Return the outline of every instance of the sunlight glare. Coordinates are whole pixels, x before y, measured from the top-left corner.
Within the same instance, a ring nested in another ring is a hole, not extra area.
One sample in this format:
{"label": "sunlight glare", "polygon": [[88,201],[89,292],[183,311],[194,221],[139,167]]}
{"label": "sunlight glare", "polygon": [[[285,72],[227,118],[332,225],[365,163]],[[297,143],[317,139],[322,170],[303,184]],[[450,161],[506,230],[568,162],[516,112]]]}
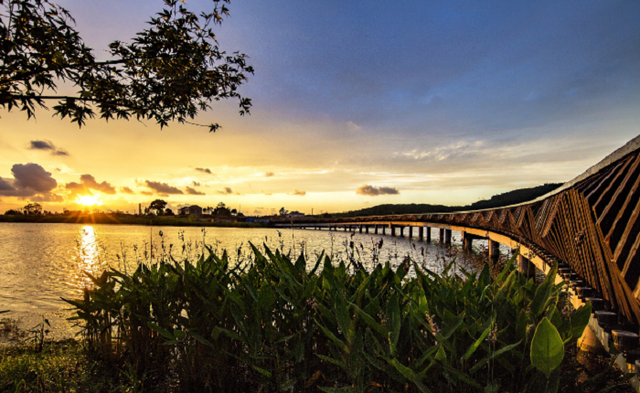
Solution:
{"label": "sunlight glare", "polygon": [[102,205],[103,203],[98,197],[94,196],[83,196],[79,195],[77,198],[76,203],[87,206],[98,205]]}

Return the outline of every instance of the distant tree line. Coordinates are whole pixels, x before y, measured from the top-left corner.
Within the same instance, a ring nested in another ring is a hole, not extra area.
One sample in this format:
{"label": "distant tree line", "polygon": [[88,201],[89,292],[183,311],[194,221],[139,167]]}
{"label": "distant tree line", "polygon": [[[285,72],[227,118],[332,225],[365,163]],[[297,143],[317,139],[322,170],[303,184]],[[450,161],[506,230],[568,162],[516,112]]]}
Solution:
{"label": "distant tree line", "polygon": [[21,209],[11,209],[5,212],[5,215],[37,215],[48,214],[48,211],[43,211],[42,206],[38,203],[29,203]]}
{"label": "distant tree line", "polygon": [[461,206],[452,206],[425,204],[385,204],[358,210],[335,214],[336,217],[350,217],[374,215],[393,215],[412,214],[435,213],[444,213],[457,211],[487,209],[495,208],[517,204],[533,200],[560,187],[564,183],[546,183],[546,184],[530,188],[519,189],[492,196],[490,199],[476,202],[469,205]]}

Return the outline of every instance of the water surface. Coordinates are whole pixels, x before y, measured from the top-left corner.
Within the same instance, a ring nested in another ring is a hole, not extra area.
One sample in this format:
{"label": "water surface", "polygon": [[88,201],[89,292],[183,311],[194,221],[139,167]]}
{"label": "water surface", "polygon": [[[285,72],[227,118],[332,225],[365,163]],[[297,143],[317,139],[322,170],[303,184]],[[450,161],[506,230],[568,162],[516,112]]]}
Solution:
{"label": "water surface", "polygon": [[[53,338],[73,337],[75,330],[67,318],[73,315],[68,305],[60,299],[81,297],[82,289],[91,282],[85,272],[97,274],[110,267],[122,270],[134,270],[139,263],[149,263],[162,256],[173,255],[176,259],[195,258],[202,253],[204,243],[217,252],[227,250],[233,262],[250,260],[251,255],[250,242],[261,249],[265,246],[296,258],[302,252],[314,263],[322,251],[336,260],[347,260],[354,258],[370,268],[376,263],[390,261],[395,267],[407,256],[433,270],[438,271],[454,251],[461,262],[473,255],[458,253],[454,234],[454,247],[448,250],[437,243],[425,243],[416,238],[412,239],[371,234],[302,230],[255,228],[213,228],[110,225],[14,223],[0,223],[0,310],[11,310],[2,316],[20,320],[22,328],[29,328],[46,318],[51,322]],[[482,248],[487,242],[477,241],[474,246]],[[433,231],[434,240],[437,240],[437,231]]]}

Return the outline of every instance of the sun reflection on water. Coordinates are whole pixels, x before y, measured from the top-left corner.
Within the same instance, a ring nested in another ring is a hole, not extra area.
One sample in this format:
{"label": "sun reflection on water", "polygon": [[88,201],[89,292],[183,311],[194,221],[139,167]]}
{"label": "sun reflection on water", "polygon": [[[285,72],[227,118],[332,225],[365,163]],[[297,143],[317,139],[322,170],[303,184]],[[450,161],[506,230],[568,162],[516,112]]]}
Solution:
{"label": "sun reflection on water", "polygon": [[91,279],[86,273],[93,275],[94,277],[102,272],[106,266],[105,249],[95,231],[91,225],[86,225],[79,229],[76,239],[76,245],[73,260],[73,264],[74,268],[69,277],[69,285],[81,293],[84,288],[92,285]]}

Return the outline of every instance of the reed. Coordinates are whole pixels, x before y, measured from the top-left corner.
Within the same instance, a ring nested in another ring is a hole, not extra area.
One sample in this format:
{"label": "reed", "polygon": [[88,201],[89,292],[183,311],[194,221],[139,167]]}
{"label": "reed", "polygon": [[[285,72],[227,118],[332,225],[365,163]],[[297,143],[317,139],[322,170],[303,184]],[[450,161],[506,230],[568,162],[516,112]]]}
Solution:
{"label": "reed", "polygon": [[353,257],[345,263],[321,255],[311,262],[303,255],[294,260],[265,246],[262,252],[252,245],[253,259],[234,265],[226,251],[219,255],[210,250],[194,262],[165,257],[151,264],[141,264],[130,274],[113,269],[92,277],[93,288],[85,290],[83,299],[65,300],[76,308],[86,346],[111,363],[128,367],[146,389],[174,380],[178,390],[228,392],[374,392],[511,391],[556,391],[577,382],[559,371],[558,352],[578,340],[589,319],[590,307],[570,311],[561,285],[554,285],[555,267],[540,286],[517,272],[511,260],[499,274],[492,275],[489,265],[473,273],[451,263],[439,274],[408,258],[395,270],[388,262],[368,270]]}

